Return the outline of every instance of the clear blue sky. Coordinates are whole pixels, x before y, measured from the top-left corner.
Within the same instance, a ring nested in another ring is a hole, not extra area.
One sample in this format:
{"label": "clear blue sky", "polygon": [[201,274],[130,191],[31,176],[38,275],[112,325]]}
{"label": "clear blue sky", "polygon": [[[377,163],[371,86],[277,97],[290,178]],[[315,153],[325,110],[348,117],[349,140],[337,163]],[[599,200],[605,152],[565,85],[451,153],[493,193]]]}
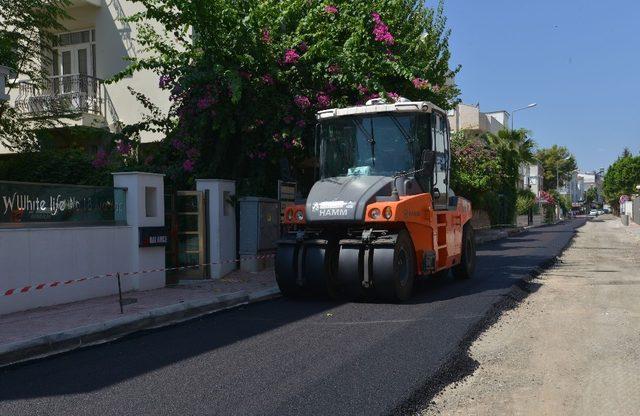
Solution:
{"label": "clear blue sky", "polygon": [[[459,64],[463,67],[456,80],[462,91],[463,103],[480,103],[482,111],[509,110],[537,102],[539,107],[515,113],[515,128],[529,128],[539,146],[546,147],[555,144],[567,146],[576,157],[580,169],[590,170],[609,166],[627,145],[637,155],[640,149],[640,3],[636,0],[608,1],[582,0],[445,0],[445,13],[452,32],[450,43],[453,65]],[[432,7],[435,2],[430,0],[426,3]]]}

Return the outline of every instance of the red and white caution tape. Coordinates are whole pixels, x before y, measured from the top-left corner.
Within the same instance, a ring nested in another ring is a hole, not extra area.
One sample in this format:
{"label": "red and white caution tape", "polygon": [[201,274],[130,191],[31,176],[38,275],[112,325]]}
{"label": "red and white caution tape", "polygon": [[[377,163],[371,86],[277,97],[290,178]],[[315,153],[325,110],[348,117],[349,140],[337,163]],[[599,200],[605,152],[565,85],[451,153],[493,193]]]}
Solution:
{"label": "red and white caution tape", "polygon": [[[8,296],[35,291],[61,286],[93,280],[108,277],[115,277],[119,274],[115,272],[87,277],[83,277],[75,279],[56,281],[41,283],[0,291],[1,296]],[[145,274],[157,272],[168,272],[192,269],[214,265],[233,263],[236,263],[240,261],[239,259],[231,259],[218,262],[213,262],[202,264],[183,266],[168,268],[162,268],[120,273],[120,276],[129,276]],[[275,254],[264,255],[247,257],[243,257],[243,260],[250,260],[272,258]]]}

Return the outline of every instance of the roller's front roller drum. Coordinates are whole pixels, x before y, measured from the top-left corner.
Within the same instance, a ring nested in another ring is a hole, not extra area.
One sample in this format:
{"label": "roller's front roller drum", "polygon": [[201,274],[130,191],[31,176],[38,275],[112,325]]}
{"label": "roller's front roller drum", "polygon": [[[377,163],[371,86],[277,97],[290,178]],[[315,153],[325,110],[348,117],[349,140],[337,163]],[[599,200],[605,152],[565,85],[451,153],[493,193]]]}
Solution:
{"label": "roller's front roller drum", "polygon": [[407,231],[402,230],[398,235],[395,246],[386,246],[374,247],[370,268],[373,279],[373,285],[377,296],[382,300],[394,302],[401,302],[410,298],[412,293],[415,279],[415,253],[411,239]]}
{"label": "roller's front roller drum", "polygon": [[304,286],[310,293],[325,296],[336,297],[336,287],[335,278],[337,267],[337,245],[335,241],[330,240],[323,244],[315,243],[305,243],[304,250],[304,259],[302,269],[302,275],[305,282]]}
{"label": "roller's front roller drum", "polygon": [[344,245],[339,248],[337,278],[337,282],[343,295],[350,300],[357,300],[364,297],[365,291],[362,285],[363,269],[362,271],[364,249],[359,245]]}
{"label": "roller's front roller drum", "polygon": [[282,294],[288,297],[297,297],[301,295],[303,289],[297,284],[298,257],[298,253],[301,248],[300,244],[296,244],[295,240],[290,242],[279,243],[277,249],[275,261],[275,273],[277,283]]}

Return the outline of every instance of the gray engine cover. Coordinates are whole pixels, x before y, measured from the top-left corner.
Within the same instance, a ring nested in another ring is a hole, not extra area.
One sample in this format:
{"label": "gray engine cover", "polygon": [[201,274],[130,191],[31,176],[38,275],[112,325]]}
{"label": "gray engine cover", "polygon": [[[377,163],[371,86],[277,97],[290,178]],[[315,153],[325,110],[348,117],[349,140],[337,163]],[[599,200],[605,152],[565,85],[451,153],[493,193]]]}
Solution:
{"label": "gray engine cover", "polygon": [[383,193],[389,196],[392,178],[381,176],[350,176],[344,177],[326,178],[315,183],[310,192],[306,202],[306,216],[307,222],[335,221],[364,221],[366,205],[381,191],[387,187],[387,191]]}

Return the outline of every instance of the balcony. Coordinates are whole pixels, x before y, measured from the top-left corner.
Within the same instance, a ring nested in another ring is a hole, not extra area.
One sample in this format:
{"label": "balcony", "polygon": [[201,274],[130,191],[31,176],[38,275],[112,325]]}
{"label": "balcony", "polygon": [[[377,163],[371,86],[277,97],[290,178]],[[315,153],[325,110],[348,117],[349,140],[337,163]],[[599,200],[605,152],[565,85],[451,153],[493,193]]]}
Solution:
{"label": "balcony", "polygon": [[102,118],[106,118],[107,108],[107,102],[104,81],[89,75],[79,74],[75,75],[65,75],[49,77],[43,85],[27,81],[21,81],[18,86],[18,93],[15,104],[16,110],[27,118],[44,116],[75,117],[90,114]]}

